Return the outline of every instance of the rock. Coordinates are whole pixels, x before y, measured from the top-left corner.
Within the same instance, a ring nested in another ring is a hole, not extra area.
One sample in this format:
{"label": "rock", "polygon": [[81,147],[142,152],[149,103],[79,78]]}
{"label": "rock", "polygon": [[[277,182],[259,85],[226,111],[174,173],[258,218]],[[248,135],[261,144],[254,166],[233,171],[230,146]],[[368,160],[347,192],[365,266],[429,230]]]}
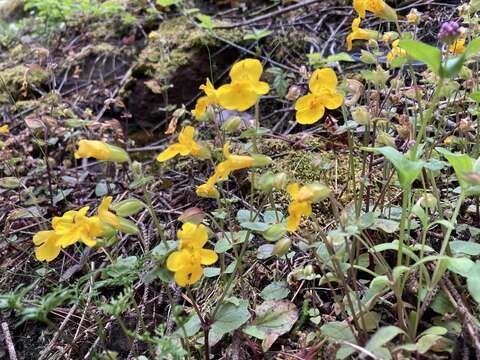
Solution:
{"label": "rock", "polygon": [[24,15],[24,0],[0,0],[0,19],[9,21],[21,19]]}
{"label": "rock", "polygon": [[46,84],[49,78],[49,73],[37,65],[32,65],[28,66],[24,65],[19,65],[0,71],[0,105],[10,104],[12,100],[27,99],[34,98],[35,96],[34,90],[41,87]]}
{"label": "rock", "polygon": [[[150,38],[148,45],[143,49],[129,79],[120,93],[128,111],[132,115],[134,122],[144,128],[152,128],[158,125],[159,121],[166,121],[165,110],[167,105],[175,105],[188,104],[188,109],[194,108],[194,99],[200,92],[199,87],[212,72],[215,80],[238,58],[238,52],[229,48],[214,56],[218,49],[224,44],[210,36],[207,32],[191,23],[187,17],[177,17],[163,22]],[[241,37],[239,30],[223,31],[220,36],[238,41]]]}

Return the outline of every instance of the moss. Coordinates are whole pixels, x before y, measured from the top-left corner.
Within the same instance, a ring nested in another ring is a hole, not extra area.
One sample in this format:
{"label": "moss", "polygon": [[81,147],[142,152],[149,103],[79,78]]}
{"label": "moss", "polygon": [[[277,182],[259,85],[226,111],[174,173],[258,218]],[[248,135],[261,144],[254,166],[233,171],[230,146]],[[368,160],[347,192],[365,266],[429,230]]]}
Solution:
{"label": "moss", "polygon": [[16,100],[23,96],[20,94],[25,82],[26,88],[25,87],[27,98],[31,97],[33,88],[37,88],[46,83],[49,77],[48,73],[39,69],[30,69],[26,66],[22,65],[18,65],[4,70],[0,72],[1,83],[0,90],[0,104],[6,104],[10,103],[10,95]]}

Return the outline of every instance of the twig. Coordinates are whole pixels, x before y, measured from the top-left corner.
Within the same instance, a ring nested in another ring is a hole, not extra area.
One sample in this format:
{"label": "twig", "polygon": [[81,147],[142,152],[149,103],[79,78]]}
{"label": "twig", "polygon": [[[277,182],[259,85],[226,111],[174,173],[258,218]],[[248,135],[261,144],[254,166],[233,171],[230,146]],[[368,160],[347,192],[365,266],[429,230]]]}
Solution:
{"label": "twig", "polygon": [[272,12],[265,15],[258,16],[240,23],[232,24],[225,25],[215,26],[216,29],[225,29],[245,26],[267,19],[278,16],[278,15],[298,9],[318,2],[322,2],[324,0],[309,0],[294,4],[278,10]]}
{"label": "twig", "polygon": [[17,360],[17,357],[14,345],[11,336],[7,322],[2,322],[1,326],[3,331],[7,348],[9,354],[10,360]]}

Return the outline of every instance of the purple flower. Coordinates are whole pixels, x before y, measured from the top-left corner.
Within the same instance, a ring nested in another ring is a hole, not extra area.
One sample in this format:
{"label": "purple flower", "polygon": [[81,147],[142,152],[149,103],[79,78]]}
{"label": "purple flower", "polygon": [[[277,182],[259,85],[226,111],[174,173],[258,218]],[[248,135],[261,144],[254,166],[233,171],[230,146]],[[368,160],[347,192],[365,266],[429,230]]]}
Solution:
{"label": "purple flower", "polygon": [[449,21],[442,24],[440,30],[438,34],[438,39],[443,42],[448,44],[454,42],[461,34],[460,26],[457,22],[453,21]]}

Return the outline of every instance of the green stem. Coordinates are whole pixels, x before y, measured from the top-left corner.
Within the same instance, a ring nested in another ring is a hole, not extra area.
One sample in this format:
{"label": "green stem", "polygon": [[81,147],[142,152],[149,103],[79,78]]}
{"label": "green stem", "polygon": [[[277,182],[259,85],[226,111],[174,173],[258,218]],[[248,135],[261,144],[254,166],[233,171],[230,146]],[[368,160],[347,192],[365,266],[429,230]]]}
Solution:
{"label": "green stem", "polygon": [[404,190],[402,200],[402,210],[400,226],[400,230],[398,250],[397,257],[397,266],[402,266],[403,248],[405,237],[405,227],[407,216],[407,214],[411,189],[409,186],[408,188]]}

